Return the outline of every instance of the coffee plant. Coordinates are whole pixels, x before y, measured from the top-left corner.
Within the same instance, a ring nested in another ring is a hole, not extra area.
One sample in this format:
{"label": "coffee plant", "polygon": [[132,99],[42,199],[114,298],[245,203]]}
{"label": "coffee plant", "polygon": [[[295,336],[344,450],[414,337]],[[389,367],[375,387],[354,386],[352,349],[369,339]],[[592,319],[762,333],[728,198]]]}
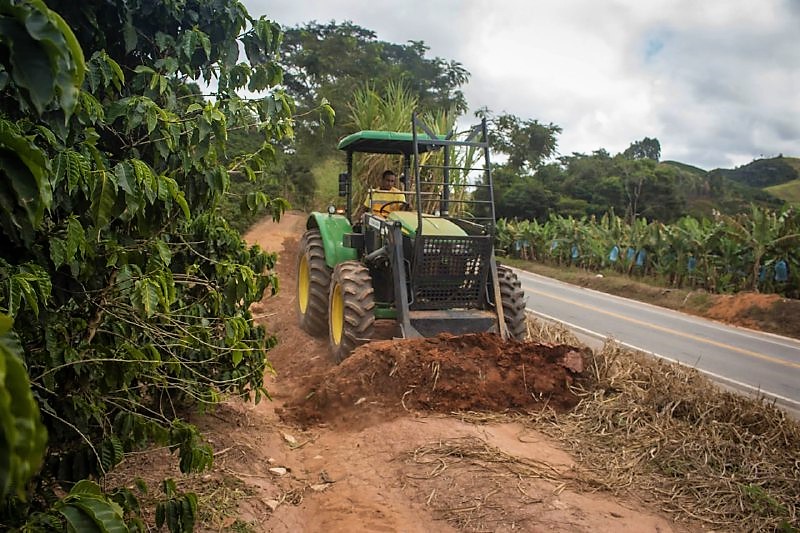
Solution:
{"label": "coffee plant", "polygon": [[[155,440],[177,451],[182,472],[208,467],[214,455],[193,426],[180,421],[188,406],[210,405],[231,394],[258,400],[265,396],[263,373],[270,367],[265,355],[276,339],[254,324],[247,307],[267,290],[276,290],[275,256],[246,245],[216,209],[228,190],[231,171],[252,177],[269,163],[274,140],[292,135],[293,102],[277,88],[283,73],[274,61],[282,37],[277,23],[251,17],[240,2],[229,0],[188,0],[157,2],[145,0],[66,1],[0,0],[0,336],[0,528],[117,531],[143,528],[132,493],[102,491],[97,482],[129,452]],[[236,128],[257,132],[261,145],[257,151],[226,158],[226,135]],[[164,520],[171,530],[191,528],[195,500],[170,489],[164,510],[184,509],[178,520]],[[266,207],[278,218],[287,202],[256,191],[240,201],[245,208]]]}

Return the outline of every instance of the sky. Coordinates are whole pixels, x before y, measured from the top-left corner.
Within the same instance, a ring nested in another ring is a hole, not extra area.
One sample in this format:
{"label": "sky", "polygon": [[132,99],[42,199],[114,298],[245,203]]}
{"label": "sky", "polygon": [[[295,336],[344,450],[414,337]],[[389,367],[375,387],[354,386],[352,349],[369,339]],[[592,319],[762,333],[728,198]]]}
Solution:
{"label": "sky", "polygon": [[349,21],[375,32],[379,40],[397,43],[423,40],[429,48],[427,56],[459,61],[471,74],[470,81],[462,88],[472,111],[486,106],[492,111],[558,125],[564,130],[558,138],[560,154],[589,153],[602,147],[614,155],[643,137],[659,138],[663,160],[675,160],[707,169],[730,168],[775,155],[800,156],[800,0],[394,0],[242,0],[252,16],[264,15],[288,28],[310,22]]}

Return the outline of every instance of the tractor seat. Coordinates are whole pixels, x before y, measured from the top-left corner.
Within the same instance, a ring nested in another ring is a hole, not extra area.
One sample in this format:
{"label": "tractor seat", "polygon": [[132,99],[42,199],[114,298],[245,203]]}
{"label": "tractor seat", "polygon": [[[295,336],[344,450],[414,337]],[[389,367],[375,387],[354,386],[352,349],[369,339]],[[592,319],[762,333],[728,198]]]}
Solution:
{"label": "tractor seat", "polygon": [[[422,234],[430,236],[447,236],[460,237],[467,236],[467,233],[461,228],[450,220],[432,215],[422,214]],[[402,233],[412,238],[416,236],[418,225],[418,216],[416,212],[402,211],[394,211],[389,214],[387,218],[394,221],[399,221],[402,226]]]}

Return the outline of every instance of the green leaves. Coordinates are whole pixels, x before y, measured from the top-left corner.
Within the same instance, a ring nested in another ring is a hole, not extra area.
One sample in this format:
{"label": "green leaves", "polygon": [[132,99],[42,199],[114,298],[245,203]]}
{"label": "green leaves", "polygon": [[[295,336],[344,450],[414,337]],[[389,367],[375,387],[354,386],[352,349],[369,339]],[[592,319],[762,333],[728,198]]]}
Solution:
{"label": "green leaves", "polygon": [[0,313],[0,500],[12,493],[23,498],[28,480],[37,472],[43,456],[47,439],[47,433],[40,421],[38,408],[31,392],[27,374],[21,359],[21,349],[18,341],[11,333],[12,319]]}
{"label": "green leaves", "polygon": [[117,91],[121,91],[123,85],[125,81],[123,72],[118,63],[107,54],[103,49],[94,53],[88,63],[87,68],[86,77],[90,91],[95,93],[100,89],[106,89],[113,86]]}
{"label": "green leaves", "polygon": [[17,125],[0,117],[0,174],[3,178],[0,182],[0,222],[7,235],[17,240],[30,241],[34,231],[41,223],[45,209],[49,207],[52,200],[52,191],[50,183],[45,177],[48,167],[47,160],[43,151],[21,132]]}
{"label": "green leaves", "polygon": [[78,186],[86,183],[89,179],[90,169],[89,161],[80,153],[74,150],[68,149],[59,152],[55,158],[53,171],[54,175],[53,183],[54,187],[58,186],[62,181],[66,180],[66,184],[67,192],[72,193]]}
{"label": "green leaves", "polygon": [[144,278],[135,282],[133,293],[131,297],[131,302],[138,311],[148,318],[152,316],[157,312],[160,303],[165,301],[163,293],[161,289],[161,284],[156,280],[149,278]]}
{"label": "green leaves", "polygon": [[98,170],[93,175],[93,181],[91,193],[92,200],[90,207],[90,215],[98,236],[100,231],[107,226],[111,219],[112,213],[117,195],[117,186],[116,182],[112,180],[112,175],[104,170]]}
{"label": "green leaves", "polygon": [[[733,217],[722,215],[713,220],[684,217],[669,225],[638,219],[632,224],[610,212],[598,219],[585,217],[580,219],[551,215],[547,222],[500,220],[497,225],[497,245],[507,253],[526,258],[548,259],[563,264],[571,263],[594,270],[612,268],[629,274],[656,275],[677,288],[688,284],[713,292],[729,292],[754,289],[796,295],[800,289],[800,257],[797,246],[800,241],[800,214],[792,209],[777,213],[753,206],[751,212]],[[776,273],[780,260],[782,264],[783,280]],[[610,253],[616,245],[617,253],[613,260]],[[574,246],[577,255],[571,255]]]}
{"label": "green leaves", "polygon": [[44,307],[51,294],[52,287],[49,275],[45,269],[34,263],[26,263],[17,267],[12,267],[0,258],[0,272],[1,276],[0,285],[4,293],[0,298],[0,304],[4,304],[5,312],[12,318],[19,314],[23,301],[32,312],[38,319],[40,304]]}
{"label": "green leaves", "polygon": [[175,482],[171,479],[166,479],[162,484],[162,489],[168,499],[164,501],[159,502],[156,508],[156,527],[160,528],[165,524],[171,533],[178,533],[189,532],[193,530],[194,525],[197,512],[197,496],[193,493],[189,493],[183,494],[178,492]]}
{"label": "green leaves", "polygon": [[[230,85],[268,87],[283,76],[273,60],[281,28],[264,21],[249,29],[249,17],[240,2],[190,1],[159,3],[156,10],[128,2],[120,13],[102,3],[57,3],[65,19],[79,31],[89,59],[87,66],[68,35],[58,42],[59,20],[38,0],[0,0],[0,203],[0,310],[14,316],[45,421],[53,430],[42,485],[71,491],[41,519],[78,531],[124,531],[124,512],[92,483],[65,484],[90,475],[102,476],[121,460],[125,451],[154,440],[178,448],[180,469],[194,472],[210,465],[214,454],[191,426],[172,419],[188,398],[215,403],[226,392],[261,397],[266,350],[275,341],[254,324],[247,308],[269,287],[275,288],[274,257],[247,247],[215,210],[229,186],[231,170],[224,158],[228,133],[233,128],[247,129],[258,139],[256,153],[236,154],[245,173],[261,172],[275,136],[291,133],[293,104],[280,90],[255,100],[242,99],[229,89]],[[193,496],[173,494],[163,506],[164,523],[174,530],[189,530],[198,506]],[[7,454],[1,449],[0,465],[22,484],[38,465],[38,458],[21,451]],[[242,34],[263,55],[257,64],[236,64]],[[245,205],[282,211],[288,204],[262,192],[245,199]],[[2,424],[26,396],[17,389],[0,408]],[[196,80],[220,76],[215,97],[201,96]],[[28,383],[21,378],[22,362],[8,364],[3,352],[5,377],[13,374],[15,388]],[[0,504],[0,524],[22,528],[19,517],[9,517]],[[39,497],[21,513],[36,516],[48,498]],[[43,447],[30,430],[23,440],[41,454]],[[32,412],[21,410],[19,418],[34,425]],[[23,53],[31,55],[30,64],[22,64]]]}
{"label": "green leaves", "polygon": [[76,483],[65,498],[56,504],[55,509],[66,519],[68,526],[68,531],[74,532],[121,533],[127,533],[129,530],[124,521],[122,509],[118,504],[107,497],[99,486],[90,480],[83,480]]}
{"label": "green leaves", "polygon": [[148,134],[152,133],[158,124],[159,120],[164,121],[170,120],[169,114],[150,98],[146,96],[131,96],[115,101],[108,109],[106,113],[106,119],[109,124],[112,123],[119,118],[123,118],[124,130],[127,133],[132,133],[137,128],[144,125]]}
{"label": "green leaves", "polygon": [[0,5],[0,43],[9,50],[10,73],[15,85],[26,93],[37,113],[42,114],[50,105],[58,105],[64,112],[66,120],[71,115],[77,102],[77,95],[84,78],[85,65],[82,51],[72,31],[58,14],[52,11],[40,0],[30,0],[26,2],[14,3],[4,0]]}

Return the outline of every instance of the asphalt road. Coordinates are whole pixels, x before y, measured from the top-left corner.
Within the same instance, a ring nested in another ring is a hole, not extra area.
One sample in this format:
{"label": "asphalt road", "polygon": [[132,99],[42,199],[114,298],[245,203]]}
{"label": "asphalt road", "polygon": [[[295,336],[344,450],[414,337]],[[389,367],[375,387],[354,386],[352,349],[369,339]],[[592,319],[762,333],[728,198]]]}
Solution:
{"label": "asphalt road", "polygon": [[744,391],[763,394],[796,413],[800,412],[800,341],[788,338],[741,328],[726,326],[720,323],[572,285],[534,274],[516,270],[528,299],[527,306],[528,310],[544,318],[558,321],[579,332],[597,338],[612,337],[628,347],[694,367],[720,383]]}

